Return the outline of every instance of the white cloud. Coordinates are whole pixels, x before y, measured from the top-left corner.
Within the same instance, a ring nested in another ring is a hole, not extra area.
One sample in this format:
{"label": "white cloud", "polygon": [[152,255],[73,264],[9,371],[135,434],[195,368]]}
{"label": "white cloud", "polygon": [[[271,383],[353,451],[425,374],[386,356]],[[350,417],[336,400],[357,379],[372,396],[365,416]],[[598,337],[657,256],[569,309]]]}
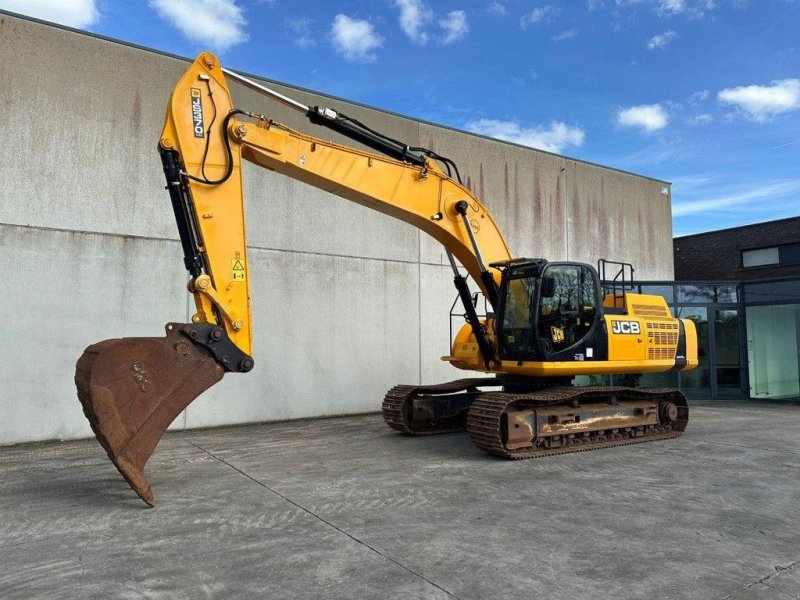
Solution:
{"label": "white cloud", "polygon": [[662,16],[667,15],[684,14],[690,18],[702,18],[706,12],[716,9],[716,0],[697,0],[694,2],[689,2],[685,0],[658,0],[657,12]]}
{"label": "white cloud", "polygon": [[491,3],[487,6],[486,11],[497,16],[506,16],[508,13],[507,9],[504,4],[496,1]]}
{"label": "white cloud", "polygon": [[706,13],[716,8],[716,0],[646,0],[615,0],[616,6],[632,6],[642,4],[647,4],[651,6],[660,17],[669,17],[679,15],[683,15],[692,19],[704,17]]}
{"label": "white cloud", "polygon": [[300,48],[304,49],[316,46],[317,42],[316,38],[312,35],[311,28],[312,21],[307,18],[299,18],[297,19],[289,20],[286,22],[287,26],[295,35],[293,43]]}
{"label": "white cloud", "polygon": [[557,42],[563,41],[569,39],[576,37],[578,35],[578,31],[575,29],[568,29],[570,30],[565,30],[553,36],[552,36],[551,40]]}
{"label": "white cloud", "polygon": [[654,104],[650,105],[643,105],[633,106],[619,111],[617,117],[617,121],[620,126],[627,127],[636,127],[644,129],[648,133],[664,128],[668,122],[668,117],[666,112],[660,104]]}
{"label": "white cloud", "polygon": [[688,102],[689,106],[696,106],[705,101],[709,98],[710,94],[709,90],[705,89],[694,93],[689,97]]}
{"label": "white cloud", "polygon": [[465,37],[469,30],[469,26],[467,20],[465,11],[460,10],[450,11],[446,17],[439,21],[439,25],[443,30],[443,35],[440,40],[441,45],[448,45]]}
{"label": "white cloud", "polygon": [[420,0],[395,0],[395,6],[400,9],[400,15],[399,20],[401,28],[411,41],[422,46],[428,42],[429,36],[423,29],[432,22],[434,17],[433,11]]}
{"label": "white cloud", "polygon": [[676,32],[672,30],[668,30],[660,34],[654,36],[648,40],[647,47],[650,50],[652,50],[663,47],[670,43],[676,36]]}
{"label": "white cloud", "polygon": [[244,29],[247,23],[243,15],[243,8],[237,5],[235,0],[150,0],[150,4],[162,18],[168,21],[190,40],[199,44],[207,45],[218,51],[223,51],[248,39]]}
{"label": "white cloud", "polygon": [[658,11],[662,13],[669,14],[675,14],[683,12],[686,8],[685,0],[659,0],[658,5]]}
{"label": "white cloud", "polygon": [[688,124],[693,126],[704,125],[708,124],[714,121],[714,119],[712,115],[708,113],[700,113],[688,119]]}
{"label": "white cloud", "polygon": [[52,0],[0,0],[0,8],[13,12],[56,23],[76,28],[85,28],[95,23],[99,17],[95,0],[60,0],[56,2]]}
{"label": "white cloud", "polygon": [[684,202],[674,202],[672,208],[673,217],[683,216],[713,211],[728,210],[749,205],[761,205],[764,201],[774,198],[789,195],[793,198],[800,189],[800,180],[790,180],[761,186],[751,189],[719,197],[702,200],[692,200]]}
{"label": "white cloud", "polygon": [[491,119],[477,119],[466,124],[467,131],[551,152],[558,153],[571,146],[576,147],[581,146],[585,138],[585,132],[577,127],[569,126],[559,121],[552,121],[549,127],[539,126],[523,127],[516,121],[507,121]]}
{"label": "white cloud", "polygon": [[[451,11],[441,18],[437,19],[434,11],[421,0],[395,0],[394,4],[400,11],[399,19],[400,27],[413,44],[426,45],[434,36],[426,29],[435,22],[439,27],[441,31],[436,40],[439,44],[448,45],[464,38],[469,31],[469,26],[465,10],[455,10]],[[502,5],[495,3],[503,9]]]}
{"label": "white cloud", "polygon": [[551,4],[535,8],[531,11],[523,15],[520,20],[520,25],[522,29],[527,29],[540,23],[549,23],[553,21],[560,10],[558,6]]}
{"label": "white cloud", "polygon": [[375,60],[376,56],[373,51],[382,46],[384,39],[376,33],[372,24],[365,20],[353,19],[343,14],[337,14],[332,24],[331,35],[334,49],[347,60],[353,62],[371,62]]}
{"label": "white cloud", "polygon": [[757,122],[764,122],[779,114],[800,109],[800,79],[786,79],[771,82],[768,86],[753,85],[722,89],[717,95],[718,101],[735,106],[745,113],[748,117]]}

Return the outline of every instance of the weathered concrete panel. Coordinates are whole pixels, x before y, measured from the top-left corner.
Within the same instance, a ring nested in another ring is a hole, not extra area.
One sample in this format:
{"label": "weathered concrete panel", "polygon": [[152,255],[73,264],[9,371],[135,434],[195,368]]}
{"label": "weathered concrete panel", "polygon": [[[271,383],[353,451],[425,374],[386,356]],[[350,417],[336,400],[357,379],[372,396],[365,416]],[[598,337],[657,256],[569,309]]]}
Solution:
{"label": "weathered concrete panel", "polygon": [[[565,239],[566,217],[564,185],[565,179],[563,171],[565,160],[561,157],[428,124],[420,124],[420,144],[432,146],[435,151],[454,160],[459,167],[465,185],[487,205],[503,234],[514,256],[533,256],[559,260],[567,259],[568,248]],[[441,251],[436,242],[426,236],[423,240],[421,255],[423,261],[440,264],[442,260]]]}
{"label": "weathered concrete panel", "polygon": [[[5,57],[0,75],[0,102],[6,114],[27,117],[0,119],[0,137],[17,142],[15,151],[0,154],[0,222],[55,228],[178,239],[156,147],[169,95],[188,62],[12,17],[5,17],[0,36],[0,57]],[[246,169],[246,188],[250,208],[249,244],[260,247],[417,261],[416,232],[384,216],[298,182],[251,167]],[[335,105],[352,116],[380,126],[385,133],[414,142],[419,135],[416,121],[386,116],[379,112],[276,85],[271,86],[311,104]],[[304,117],[232,81],[231,89],[236,105],[273,116],[292,127],[344,143],[344,137],[310,124]]]}
{"label": "weathered concrete panel", "polygon": [[184,67],[179,61],[101,40],[6,16],[0,31],[0,104],[5,118],[0,119],[0,137],[9,143],[0,156],[0,222],[84,231],[96,231],[164,238],[177,238],[156,147],[168,95]]}
{"label": "weathered concrete panel", "polygon": [[255,370],[246,375],[228,375],[187,409],[187,426],[192,427],[374,411],[379,410],[386,390],[400,383],[417,383],[419,375],[418,264],[253,250],[249,260],[253,302]]}
{"label": "weathered concrete panel", "polygon": [[665,280],[673,278],[673,253],[666,250],[671,246],[672,232],[669,186],[661,182],[650,180],[603,168],[567,160],[568,186],[568,251],[570,259],[594,264],[601,258],[633,263],[636,279]]}
{"label": "weathered concrete panel", "polygon": [[[668,184],[639,176],[427,124],[420,124],[420,143],[429,145],[458,163],[466,186],[490,208],[514,256],[544,257],[550,260],[572,260],[596,264],[599,258],[632,262],[636,268],[637,277],[643,279],[670,279],[673,273],[672,258],[667,250],[671,241],[671,209]],[[447,264],[440,244],[423,235],[420,260],[435,264]]]}
{"label": "weathered concrete panel", "polygon": [[[165,322],[187,320],[187,295],[181,282],[185,281],[179,246],[177,242],[0,225],[0,269],[10,285],[3,293],[4,333],[5,343],[0,351],[0,413],[0,444],[45,439],[66,439],[92,435],[78,401],[73,381],[75,364],[86,346],[104,339],[128,336],[161,336]],[[184,425],[180,416],[175,426]]]}

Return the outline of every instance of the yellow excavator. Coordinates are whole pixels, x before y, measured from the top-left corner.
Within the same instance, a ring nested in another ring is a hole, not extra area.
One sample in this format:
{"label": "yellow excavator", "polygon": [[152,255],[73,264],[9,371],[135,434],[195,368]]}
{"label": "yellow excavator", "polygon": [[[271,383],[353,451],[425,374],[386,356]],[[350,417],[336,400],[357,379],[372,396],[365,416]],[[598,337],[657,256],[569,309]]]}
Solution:
{"label": "yellow excavator", "polygon": [[[254,368],[241,159],[306,183],[415,226],[439,241],[446,251],[466,320],[443,359],[458,369],[487,373],[486,377],[462,379],[443,384],[395,386],[383,400],[383,417],[390,427],[410,435],[424,435],[466,429],[474,443],[485,452],[513,459],[536,457],[674,437],[683,433],[689,419],[686,398],[676,389],[572,386],[575,376],[686,370],[697,366],[697,335],[692,321],[673,318],[664,299],[604,286],[593,266],[572,262],[552,262],[539,258],[514,258],[487,207],[465,187],[455,162],[428,149],[404,145],[333,109],[303,104],[221,66],[216,56],[207,52],[200,55],[180,79],[170,97],[159,149],[196,308],[190,323],[167,323],[165,337],[107,339],[88,347],[76,365],[75,382],[83,409],[97,438],[128,483],[144,501],[153,506],[155,497],[142,470],[168,426],[194,399],[228,373],[246,373]],[[232,79],[306,115],[309,120],[377,152],[364,151],[300,133],[268,117],[234,108],[225,78]],[[459,262],[483,293],[490,309],[481,317]]]}

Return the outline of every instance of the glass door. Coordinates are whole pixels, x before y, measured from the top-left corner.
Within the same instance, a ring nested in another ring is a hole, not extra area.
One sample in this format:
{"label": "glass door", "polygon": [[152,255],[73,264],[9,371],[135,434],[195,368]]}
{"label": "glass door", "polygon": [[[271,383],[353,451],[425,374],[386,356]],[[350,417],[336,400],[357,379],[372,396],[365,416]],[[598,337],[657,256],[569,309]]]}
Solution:
{"label": "glass door", "polygon": [[714,365],[716,389],[715,397],[724,398],[740,398],[742,394],[742,365],[740,349],[740,318],[738,310],[713,310],[714,318]]}
{"label": "glass door", "polygon": [[694,322],[697,331],[698,345],[698,365],[694,370],[680,372],[680,388],[687,397],[702,398],[714,398],[714,382],[712,377],[711,346],[709,336],[708,307],[676,307],[676,317],[685,318]]}

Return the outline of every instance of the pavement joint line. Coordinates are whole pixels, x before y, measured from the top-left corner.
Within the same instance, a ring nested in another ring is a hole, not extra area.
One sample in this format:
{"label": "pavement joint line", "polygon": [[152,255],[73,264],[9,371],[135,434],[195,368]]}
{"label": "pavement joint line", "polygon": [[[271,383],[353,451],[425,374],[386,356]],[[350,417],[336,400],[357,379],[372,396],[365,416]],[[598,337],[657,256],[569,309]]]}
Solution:
{"label": "pavement joint line", "polygon": [[[786,566],[777,565],[774,567],[774,571],[755,581],[747,584],[743,587],[722,598],[721,600],[729,600],[734,595],[740,592],[751,588],[756,585],[762,584],[771,587],[766,581],[779,574],[792,569],[800,563],[800,559]],[[776,588],[771,588],[779,592]],[[787,597],[791,597],[787,593]]]}
{"label": "pavement joint line", "polygon": [[726,446],[742,448],[753,450],[758,450],[782,454],[787,453],[789,454],[800,455],[800,452],[797,452],[789,450],[780,450],[750,446],[725,442],[720,442],[708,440],[701,440],[701,442],[705,442],[707,443]]}
{"label": "pavement joint line", "polygon": [[305,507],[292,500],[224,459],[216,455],[212,452],[193,442],[187,439],[188,443],[218,461],[275,495],[354,541],[393,563],[409,573],[438,589],[448,596],[457,600],[463,600],[438,584],[425,577],[397,560],[385,554],[381,551],[339,527]]}

